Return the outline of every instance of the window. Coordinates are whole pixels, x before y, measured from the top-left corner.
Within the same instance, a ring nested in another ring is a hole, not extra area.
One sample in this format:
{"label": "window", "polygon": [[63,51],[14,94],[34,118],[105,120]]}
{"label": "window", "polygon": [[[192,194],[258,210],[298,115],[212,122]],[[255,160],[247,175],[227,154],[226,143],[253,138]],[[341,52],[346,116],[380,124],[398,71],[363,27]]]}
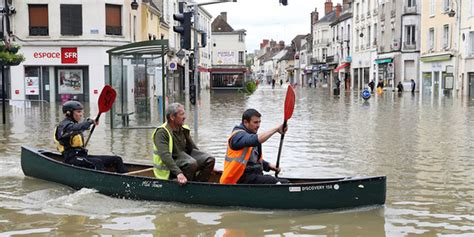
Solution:
{"label": "window", "polygon": [[405,43],[408,45],[415,45],[416,43],[416,38],[415,25],[409,25],[405,26],[405,36],[406,34]]}
{"label": "window", "polygon": [[444,25],[443,30],[443,48],[445,48],[445,49],[449,47],[449,25]]}
{"label": "window", "polygon": [[239,56],[238,60],[239,64],[243,64],[244,62],[244,52],[243,51],[239,51],[238,56],[239,54]]}
{"label": "window", "polygon": [[29,35],[34,36],[38,36],[42,35],[45,36],[49,35],[48,9],[48,5],[44,4],[45,5],[36,5],[30,4],[28,5],[29,17]]}
{"label": "window", "polygon": [[61,35],[82,35],[82,5],[81,5],[60,4],[61,31]]}
{"label": "window", "polygon": [[412,7],[416,6],[416,0],[407,0],[407,7]]}
{"label": "window", "polygon": [[474,0],[471,0],[470,3],[470,16],[474,16]]}
{"label": "window", "polygon": [[244,34],[242,33],[239,34],[239,40],[238,38],[239,42],[244,42]]}
{"label": "window", "polygon": [[434,36],[435,38],[434,33],[434,28],[430,28],[429,31],[428,37],[429,41],[429,50],[433,50],[434,48],[434,39],[435,41]]}
{"label": "window", "polygon": [[451,0],[444,0],[443,5],[443,11],[445,12],[449,11],[449,10],[451,7]]}
{"label": "window", "polygon": [[370,24],[367,28],[367,44],[369,47],[371,40],[371,28]]}
{"label": "window", "polygon": [[122,35],[121,16],[121,5],[118,5],[106,4],[106,34],[109,35]]}
{"label": "window", "polygon": [[430,14],[432,17],[435,13],[435,0],[430,0]]}
{"label": "window", "polygon": [[356,30],[355,44],[358,49],[359,45],[359,36],[358,38],[359,34],[359,30]]}
{"label": "window", "polygon": [[377,23],[374,23],[374,33],[375,31],[374,35],[374,39],[373,44],[376,45],[377,45]]}
{"label": "window", "polygon": [[469,45],[470,43],[469,48],[470,52],[469,53],[470,55],[474,55],[474,31],[470,31],[472,32],[469,32]]}

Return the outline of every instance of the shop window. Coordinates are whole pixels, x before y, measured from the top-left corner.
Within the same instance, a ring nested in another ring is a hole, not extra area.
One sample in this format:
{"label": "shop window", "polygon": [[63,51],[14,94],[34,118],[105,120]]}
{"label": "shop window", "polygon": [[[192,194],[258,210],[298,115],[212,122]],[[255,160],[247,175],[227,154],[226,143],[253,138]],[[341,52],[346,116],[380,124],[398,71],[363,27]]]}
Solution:
{"label": "shop window", "polygon": [[34,36],[45,36],[49,35],[48,9],[48,5],[44,4],[29,4],[28,6],[29,22],[29,35]]}
{"label": "shop window", "polygon": [[61,13],[61,35],[71,35],[73,36],[82,35],[82,5],[61,4],[60,9]]}
{"label": "shop window", "polygon": [[118,5],[106,4],[106,34],[109,35],[122,35],[122,28],[121,21],[122,23],[121,14],[121,5]]}

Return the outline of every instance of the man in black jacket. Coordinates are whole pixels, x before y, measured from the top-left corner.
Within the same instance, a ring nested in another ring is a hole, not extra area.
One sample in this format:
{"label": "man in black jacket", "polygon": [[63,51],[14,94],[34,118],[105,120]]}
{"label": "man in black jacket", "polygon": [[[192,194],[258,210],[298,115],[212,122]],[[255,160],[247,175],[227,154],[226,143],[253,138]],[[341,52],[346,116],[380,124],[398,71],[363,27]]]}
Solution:
{"label": "man in black jacket", "polygon": [[126,173],[127,170],[123,163],[122,159],[118,156],[104,156],[106,155],[96,156],[88,155],[88,151],[84,146],[84,139],[83,132],[89,129],[91,125],[98,125],[98,122],[89,118],[81,122],[83,115],[83,107],[81,103],[76,101],[69,101],[64,104],[62,109],[65,117],[56,128],[54,134],[54,138],[57,148],[63,155],[65,163],[93,169],[102,170],[106,167],[113,166],[115,167],[116,172],[122,173]]}

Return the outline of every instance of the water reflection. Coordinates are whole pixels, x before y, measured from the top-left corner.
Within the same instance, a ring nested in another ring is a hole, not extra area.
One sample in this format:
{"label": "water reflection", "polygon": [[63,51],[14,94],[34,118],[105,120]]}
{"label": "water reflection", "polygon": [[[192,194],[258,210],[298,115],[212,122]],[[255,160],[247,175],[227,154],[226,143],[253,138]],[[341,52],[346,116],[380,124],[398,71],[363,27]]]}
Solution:
{"label": "water reflection", "polygon": [[[51,132],[62,116],[59,105],[34,103],[17,105],[9,108],[9,123],[0,129],[0,183],[0,233],[4,235],[22,234],[53,235],[165,235],[242,236],[307,235],[374,236],[394,236],[418,234],[466,235],[474,233],[474,158],[474,129],[474,103],[472,99],[454,96],[422,97],[407,92],[400,96],[396,93],[386,92],[365,102],[358,93],[346,92],[335,98],[327,89],[296,88],[296,105],[285,140],[281,158],[282,176],[303,177],[324,177],[386,175],[388,184],[387,205],[383,208],[356,210],[332,213],[254,210],[200,207],[170,203],[143,202],[110,198],[87,189],[76,191],[57,184],[24,177],[20,167],[19,154],[21,145],[25,145],[54,149]],[[240,123],[242,112],[247,108],[255,108],[262,113],[262,130],[268,130],[283,121],[283,104],[286,88],[272,88],[262,86],[253,95],[220,93],[203,94],[199,114],[199,133],[195,140],[200,148],[213,154],[217,159],[216,167],[222,169],[227,137],[234,125]],[[109,130],[108,125],[110,118],[107,113],[95,131],[89,146],[91,153],[116,154],[130,162],[151,163],[151,129],[127,129]],[[275,163],[280,138],[276,135],[263,145],[265,160]],[[189,106],[187,124],[194,125],[194,111]],[[86,115],[98,113],[96,106],[86,105]]]}

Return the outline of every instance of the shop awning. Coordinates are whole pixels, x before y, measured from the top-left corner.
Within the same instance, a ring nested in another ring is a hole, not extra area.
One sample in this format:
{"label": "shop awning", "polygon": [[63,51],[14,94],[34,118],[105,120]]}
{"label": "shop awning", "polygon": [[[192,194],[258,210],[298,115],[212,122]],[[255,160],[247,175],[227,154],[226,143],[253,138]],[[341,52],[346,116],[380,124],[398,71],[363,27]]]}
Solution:
{"label": "shop awning", "polygon": [[382,59],[376,59],[375,62],[377,64],[382,64],[389,63],[393,62],[393,58],[386,58]]}
{"label": "shop awning", "polygon": [[423,62],[431,62],[442,61],[446,61],[450,60],[453,55],[450,53],[446,54],[441,54],[428,56],[424,56],[419,59]]}
{"label": "shop awning", "polygon": [[347,67],[351,64],[349,63],[344,63],[342,64],[336,68],[335,67],[334,72],[338,72],[342,69]]}

